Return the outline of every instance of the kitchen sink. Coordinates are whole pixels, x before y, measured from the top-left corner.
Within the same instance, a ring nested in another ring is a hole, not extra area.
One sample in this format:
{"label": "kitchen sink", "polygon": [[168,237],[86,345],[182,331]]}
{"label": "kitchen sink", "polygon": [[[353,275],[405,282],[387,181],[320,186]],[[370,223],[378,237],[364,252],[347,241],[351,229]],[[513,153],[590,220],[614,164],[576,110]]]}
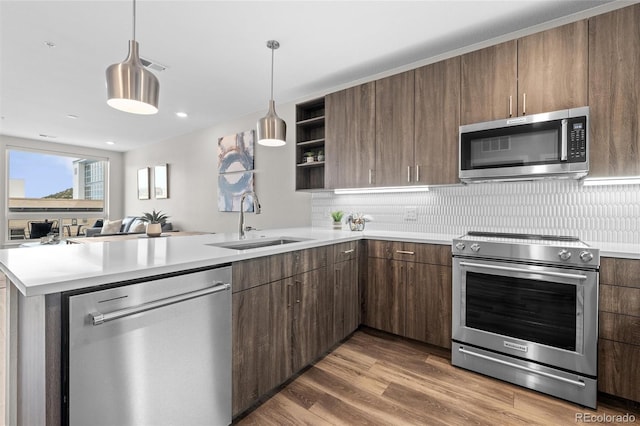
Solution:
{"label": "kitchen sink", "polygon": [[282,245],[300,242],[310,240],[306,238],[282,237],[277,238],[270,238],[246,240],[227,242],[205,244],[212,246],[236,250],[245,250],[265,247]]}

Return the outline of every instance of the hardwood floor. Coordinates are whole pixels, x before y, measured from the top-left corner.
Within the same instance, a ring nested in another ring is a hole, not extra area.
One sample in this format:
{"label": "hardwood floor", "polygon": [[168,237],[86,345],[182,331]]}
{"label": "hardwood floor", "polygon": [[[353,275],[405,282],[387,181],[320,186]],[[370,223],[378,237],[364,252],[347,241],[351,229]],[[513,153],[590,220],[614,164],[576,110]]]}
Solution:
{"label": "hardwood floor", "polygon": [[[399,338],[369,329],[361,329],[256,409],[236,421],[236,425],[346,425],[357,424],[390,425],[418,424],[424,425],[564,425],[584,423],[597,424],[640,424],[640,413],[600,402],[597,411],[589,409],[532,391],[451,366],[449,360],[449,351]],[[616,421],[615,417],[593,418],[597,416],[614,416],[628,414],[635,416],[635,422]]]}

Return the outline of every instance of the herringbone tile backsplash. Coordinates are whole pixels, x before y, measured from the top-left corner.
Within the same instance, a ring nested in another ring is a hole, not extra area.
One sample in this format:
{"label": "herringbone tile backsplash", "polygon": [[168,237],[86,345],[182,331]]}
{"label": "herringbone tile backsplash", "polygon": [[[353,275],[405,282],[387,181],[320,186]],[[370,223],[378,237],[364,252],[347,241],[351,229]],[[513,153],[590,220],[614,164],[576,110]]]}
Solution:
{"label": "herringbone tile backsplash", "polygon": [[[373,221],[366,224],[366,229],[375,230],[429,233],[457,236],[469,231],[509,232],[579,236],[583,241],[631,244],[640,244],[640,185],[583,186],[581,182],[570,180],[543,180],[537,181],[487,183],[433,188],[428,192],[376,194],[337,195],[332,192],[314,193],[312,197],[312,225],[316,227],[331,227],[329,212],[336,210],[365,213],[373,216]],[[418,214],[415,220],[405,219],[405,212],[414,208]]]}

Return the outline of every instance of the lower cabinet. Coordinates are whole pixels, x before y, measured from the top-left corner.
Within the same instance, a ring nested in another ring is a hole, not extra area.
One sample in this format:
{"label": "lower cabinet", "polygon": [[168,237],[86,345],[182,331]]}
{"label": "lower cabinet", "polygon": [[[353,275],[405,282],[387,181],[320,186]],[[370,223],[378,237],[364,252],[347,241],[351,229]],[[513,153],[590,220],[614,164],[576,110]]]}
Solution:
{"label": "lower cabinet", "polygon": [[363,324],[384,331],[400,335],[405,335],[406,286],[406,262],[369,257],[368,262],[368,273],[366,286],[364,292],[365,296],[363,318]]}
{"label": "lower cabinet", "polygon": [[290,322],[291,312],[288,296],[290,288],[293,287],[292,277],[234,293],[232,297],[233,361],[233,414],[235,415],[243,411],[257,401],[259,397],[285,381],[293,372],[291,358],[291,329],[287,326]]}
{"label": "lower cabinet", "polygon": [[[341,244],[336,247],[325,247],[241,261],[233,264],[234,292],[232,297],[233,311],[233,416],[238,415],[250,407],[262,397],[319,357],[337,342],[357,328],[359,324],[359,306],[357,272],[357,256]],[[336,259],[327,260],[327,252],[335,253]],[[356,246],[358,242],[348,243]]]}
{"label": "lower cabinet", "polygon": [[326,267],[298,275],[293,278],[293,283],[288,287],[292,294],[289,300],[293,301],[291,308],[292,312],[291,316],[292,358],[293,372],[297,372],[316,359],[332,345],[333,329],[333,287],[326,281]]}
{"label": "lower cabinet", "polygon": [[616,396],[635,401],[640,403],[640,260],[612,258],[602,258],[600,271],[599,314],[598,371],[598,390]]}
{"label": "lower cabinet", "polygon": [[366,285],[364,291],[363,323],[367,326],[450,349],[451,331],[451,270],[449,246],[381,241],[369,241],[369,253]]}
{"label": "lower cabinet", "polygon": [[451,310],[452,298],[451,289],[452,279],[450,266],[416,263],[407,263],[406,305],[405,322],[405,332],[404,336],[438,346],[447,348],[451,348]]}
{"label": "lower cabinet", "polygon": [[334,311],[333,322],[333,343],[340,341],[346,337],[358,328],[360,321],[360,317],[359,313],[360,309],[358,285],[357,260],[356,259],[333,264],[334,297],[333,306]]}

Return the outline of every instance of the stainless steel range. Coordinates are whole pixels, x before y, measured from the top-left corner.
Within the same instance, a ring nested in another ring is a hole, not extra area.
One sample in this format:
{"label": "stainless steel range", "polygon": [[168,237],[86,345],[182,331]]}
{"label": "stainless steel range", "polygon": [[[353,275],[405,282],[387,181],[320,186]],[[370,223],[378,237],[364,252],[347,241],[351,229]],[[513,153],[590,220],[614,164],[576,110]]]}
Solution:
{"label": "stainless steel range", "polygon": [[591,408],[596,408],[597,386],[598,283],[600,258],[598,249],[593,248],[574,237],[471,232],[453,241],[453,291],[452,364],[565,399]]}

